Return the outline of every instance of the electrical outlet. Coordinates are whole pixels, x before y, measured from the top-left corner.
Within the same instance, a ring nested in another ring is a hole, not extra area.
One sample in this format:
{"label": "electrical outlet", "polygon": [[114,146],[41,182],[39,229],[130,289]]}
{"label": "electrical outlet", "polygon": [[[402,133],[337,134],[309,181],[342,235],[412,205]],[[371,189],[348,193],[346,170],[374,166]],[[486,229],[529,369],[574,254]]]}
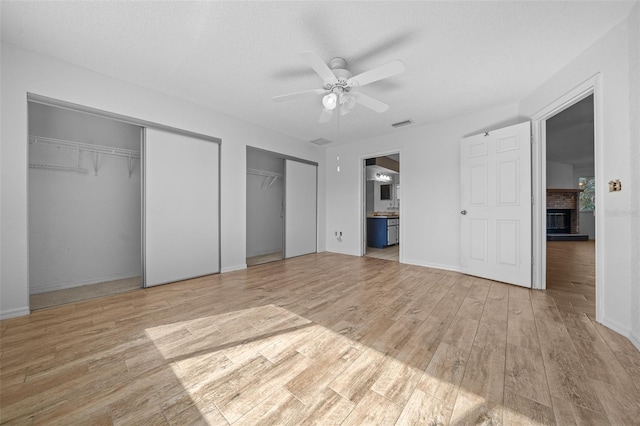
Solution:
{"label": "electrical outlet", "polygon": [[609,186],[609,192],[617,192],[622,190],[622,187],[620,179],[616,179],[618,180],[613,180],[608,182]]}

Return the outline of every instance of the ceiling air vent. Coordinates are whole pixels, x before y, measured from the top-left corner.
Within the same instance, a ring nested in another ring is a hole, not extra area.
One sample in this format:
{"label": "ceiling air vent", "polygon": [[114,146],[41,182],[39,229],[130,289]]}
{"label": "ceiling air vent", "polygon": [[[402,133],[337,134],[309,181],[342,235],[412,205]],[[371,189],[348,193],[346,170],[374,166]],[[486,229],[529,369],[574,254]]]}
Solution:
{"label": "ceiling air vent", "polygon": [[395,123],[392,124],[392,127],[396,128],[412,124],[414,122],[411,120],[406,120],[404,121],[403,121]]}
{"label": "ceiling air vent", "polygon": [[325,145],[333,142],[331,141],[323,138],[319,138],[311,141],[309,142],[318,145]]}

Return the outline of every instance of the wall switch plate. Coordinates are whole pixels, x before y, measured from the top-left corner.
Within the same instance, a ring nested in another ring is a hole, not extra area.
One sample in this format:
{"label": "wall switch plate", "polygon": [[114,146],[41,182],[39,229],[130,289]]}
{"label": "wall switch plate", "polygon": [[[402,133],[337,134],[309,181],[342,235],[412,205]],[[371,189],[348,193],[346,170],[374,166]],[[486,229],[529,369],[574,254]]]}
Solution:
{"label": "wall switch plate", "polygon": [[621,191],[622,187],[620,179],[616,179],[618,180],[613,180],[608,182],[609,184],[609,192],[614,192]]}

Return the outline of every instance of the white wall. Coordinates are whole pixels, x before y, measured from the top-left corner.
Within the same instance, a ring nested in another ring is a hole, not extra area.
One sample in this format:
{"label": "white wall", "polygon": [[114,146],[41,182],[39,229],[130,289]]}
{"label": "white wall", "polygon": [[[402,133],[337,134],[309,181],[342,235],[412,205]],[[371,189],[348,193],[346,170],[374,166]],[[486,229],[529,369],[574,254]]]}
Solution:
{"label": "white wall", "polygon": [[[434,124],[403,129],[395,133],[327,149],[327,251],[360,256],[362,229],[362,218],[361,209],[363,193],[362,166],[363,159],[391,153],[399,152],[402,171],[400,245],[400,262],[452,270],[459,270],[459,184],[460,180],[459,157],[459,144],[462,137],[517,123],[517,105],[509,105]],[[333,237],[334,231],[343,231],[342,242]]]}
{"label": "white wall", "polygon": [[[283,250],[283,234],[284,230],[283,213],[284,181],[281,177],[276,179],[268,188],[262,187],[265,177],[247,174],[247,257],[249,257],[278,252]],[[269,153],[247,149],[247,168],[255,169],[279,173],[284,175],[284,159]]]}
{"label": "white wall", "polygon": [[551,161],[546,161],[546,187],[560,189],[577,188],[577,180],[575,183],[573,179],[574,178],[573,165]]}
{"label": "white wall", "polygon": [[366,213],[369,214],[374,212],[374,201],[375,197],[374,190],[374,185],[375,187],[374,181],[370,180],[367,179],[366,186],[366,192],[365,196],[366,202]]}
{"label": "white wall", "polygon": [[28,314],[27,158],[27,92],[32,93],[207,135],[221,138],[221,240],[222,272],[245,267],[246,242],[246,145],[250,145],[319,163],[318,250],[323,252],[326,232],[324,227],[325,195],[325,160],[323,148],[279,134],[174,97],[165,95],[101,74],[3,43],[1,54],[2,145],[1,150],[1,229],[0,318]]}
{"label": "white wall", "polygon": [[[637,73],[632,76],[630,59],[637,64],[638,50],[632,52],[632,45],[637,49],[637,41],[629,42],[638,36],[638,6],[635,6],[632,17],[615,28],[587,50],[572,61],[563,69],[520,103],[519,110],[521,116],[531,116],[599,72],[601,83],[601,96],[596,92],[596,109],[601,110],[603,121],[599,130],[605,148],[596,153],[596,176],[600,177],[597,190],[597,211],[602,215],[599,219],[596,238],[603,248],[601,269],[597,271],[599,277],[597,293],[597,301],[601,314],[597,320],[625,335],[631,335],[632,323],[638,323],[638,274],[636,265],[640,262],[637,249],[632,252],[632,239],[638,240],[638,205],[631,206],[632,195],[640,190],[637,177],[633,181],[632,173],[639,163],[637,150],[632,151],[632,146],[638,144],[638,133],[631,138],[630,129],[637,129],[638,94]],[[621,179],[624,191],[608,193],[607,182],[614,179]]]}
{"label": "white wall", "polygon": [[588,235],[589,240],[595,240],[595,215],[593,211],[584,211],[579,213],[579,233],[584,235]]}
{"label": "white wall", "polygon": [[[127,158],[104,155],[100,157],[98,176],[94,173],[91,153],[83,153],[80,167],[90,170],[87,174],[41,169],[29,169],[29,219],[30,293],[37,293],[141,275],[141,202],[140,161],[135,159],[131,178]],[[140,151],[141,127],[67,110],[30,102],[29,107],[29,128],[32,135]],[[77,165],[77,151],[40,144],[31,144],[29,150],[29,163],[67,165]]]}
{"label": "white wall", "polygon": [[640,164],[640,110],[640,4],[636,4],[629,18],[629,90],[628,95],[630,100],[629,117],[629,127],[632,137],[629,161],[631,172],[631,179],[629,183],[631,208],[630,212],[631,230],[630,228],[631,242],[630,256],[631,260],[631,288],[630,300],[631,310],[631,329],[630,338],[640,350],[640,168],[637,164]]}

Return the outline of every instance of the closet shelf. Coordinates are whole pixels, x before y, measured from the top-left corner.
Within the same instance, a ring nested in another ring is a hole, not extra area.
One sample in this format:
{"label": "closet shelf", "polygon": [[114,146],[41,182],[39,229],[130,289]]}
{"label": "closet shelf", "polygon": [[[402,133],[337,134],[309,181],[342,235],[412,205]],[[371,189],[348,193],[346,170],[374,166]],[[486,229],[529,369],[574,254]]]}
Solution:
{"label": "closet shelf", "polygon": [[111,147],[78,142],[57,139],[35,136],[30,136],[30,143],[37,144],[42,144],[55,146],[61,148],[74,149],[88,152],[134,158],[140,159],[140,152],[138,151]]}
{"label": "closet shelf", "polygon": [[64,171],[80,173],[84,174],[88,173],[88,170],[83,168],[72,166],[53,165],[47,164],[40,164],[30,163],[28,168],[36,169],[55,170],[60,171]]}
{"label": "closet shelf", "polygon": [[264,189],[269,189],[278,178],[282,178],[283,174],[280,173],[267,171],[256,169],[247,168],[247,173],[253,175],[261,176],[265,178],[263,181],[261,188]]}
{"label": "closet shelf", "polygon": [[256,175],[266,177],[283,177],[283,174],[275,172],[267,171],[256,169],[247,168],[247,173],[254,175]]}
{"label": "closet shelf", "polygon": [[140,153],[139,151],[85,143],[30,135],[29,140],[29,144],[47,145],[59,148],[78,150],[78,167],[70,166],[39,164],[29,164],[29,168],[56,170],[71,171],[81,173],[87,173],[86,169],[80,168],[81,156],[81,152],[86,152],[93,153],[93,163],[95,175],[98,176],[99,164],[99,156],[102,154],[128,158],[128,164],[129,178],[131,178],[133,171],[133,159],[140,159]]}

